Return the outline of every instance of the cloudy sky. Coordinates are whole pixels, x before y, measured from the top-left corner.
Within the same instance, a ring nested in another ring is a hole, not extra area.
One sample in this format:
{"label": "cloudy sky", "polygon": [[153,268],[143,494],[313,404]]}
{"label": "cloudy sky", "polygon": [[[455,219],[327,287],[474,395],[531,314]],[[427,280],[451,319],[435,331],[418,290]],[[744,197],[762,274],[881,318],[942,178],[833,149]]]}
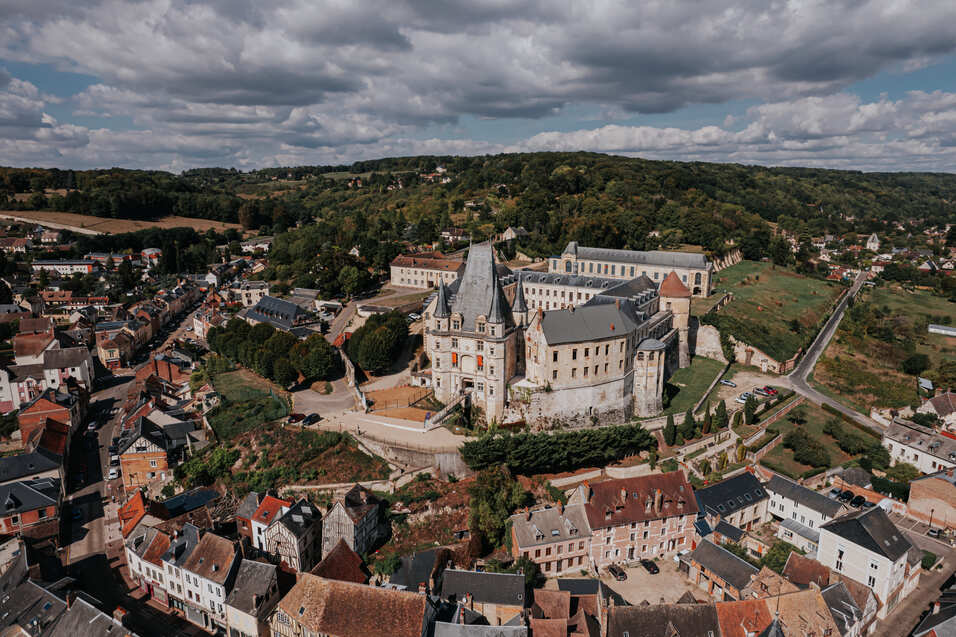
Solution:
{"label": "cloudy sky", "polygon": [[0,0],[0,164],[85,168],[119,166],[171,169],[217,165],[246,169],[275,165],[344,163],[360,159],[413,154],[472,154],[533,150],[589,150],[657,158],[886,170],[956,171],[956,1],[906,0],[590,0],[270,0]]}

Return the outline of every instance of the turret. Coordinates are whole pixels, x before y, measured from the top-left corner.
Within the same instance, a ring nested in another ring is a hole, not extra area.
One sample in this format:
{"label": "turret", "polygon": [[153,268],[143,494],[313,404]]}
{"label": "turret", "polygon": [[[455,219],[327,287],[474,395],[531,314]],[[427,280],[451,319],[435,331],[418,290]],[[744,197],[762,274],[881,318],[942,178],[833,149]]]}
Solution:
{"label": "turret", "polygon": [[520,278],[517,282],[514,300],[512,304],[512,313],[516,322],[519,326],[523,326],[528,323],[527,316],[528,309],[523,291],[523,284]]}
{"label": "turret", "polygon": [[664,374],[664,361],[666,353],[666,345],[657,339],[649,338],[641,342],[638,347],[634,363],[634,407],[636,414],[640,417],[656,416],[663,410],[662,403],[662,397]]}
{"label": "turret", "polygon": [[682,368],[690,366],[689,351],[689,327],[691,298],[692,293],[682,282],[676,272],[671,271],[660,285],[659,291],[661,310],[669,310],[672,314],[672,327],[678,331],[678,367]]}

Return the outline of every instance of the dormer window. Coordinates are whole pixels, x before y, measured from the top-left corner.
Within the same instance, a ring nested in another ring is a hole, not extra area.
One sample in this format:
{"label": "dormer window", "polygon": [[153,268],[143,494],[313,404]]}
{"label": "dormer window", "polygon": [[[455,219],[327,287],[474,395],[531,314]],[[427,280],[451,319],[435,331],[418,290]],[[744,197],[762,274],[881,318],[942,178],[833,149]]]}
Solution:
{"label": "dormer window", "polygon": [[452,329],[455,330],[459,330],[460,328],[460,322],[457,320],[453,320],[452,323]]}

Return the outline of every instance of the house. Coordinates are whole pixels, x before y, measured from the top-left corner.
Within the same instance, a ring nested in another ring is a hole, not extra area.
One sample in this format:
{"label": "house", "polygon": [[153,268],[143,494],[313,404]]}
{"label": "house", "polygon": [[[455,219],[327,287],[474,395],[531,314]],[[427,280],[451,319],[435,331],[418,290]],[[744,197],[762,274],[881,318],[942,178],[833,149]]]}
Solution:
{"label": "house", "polygon": [[[767,512],[769,497],[757,478],[751,472],[745,472],[694,492],[699,511],[698,519],[695,525],[699,536],[703,539],[724,522],[725,536],[733,532],[728,527],[735,527],[741,530],[740,537],[744,531],[751,531],[770,519]],[[749,547],[751,553],[759,554],[763,547],[757,544]]]}
{"label": "house", "polygon": [[590,565],[593,570],[598,571],[613,563],[654,558],[690,547],[694,533],[693,523],[698,511],[691,486],[681,470],[668,473],[614,480],[580,486],[569,500],[569,505],[582,503],[591,529]]}
{"label": "house", "polygon": [[401,556],[399,566],[389,578],[389,585],[398,589],[432,593],[438,593],[441,589],[441,578],[444,571],[454,560],[454,555],[450,549],[443,547],[432,548]]}
{"label": "house", "polygon": [[322,552],[323,559],[337,544],[339,539],[344,539],[349,548],[360,554],[368,553],[388,532],[388,522],[384,519],[380,500],[367,489],[356,484],[340,499],[335,501],[325,517],[322,527]]}
{"label": "house", "polygon": [[386,588],[367,586],[327,579],[304,573],[299,575],[297,583],[280,601],[270,620],[272,635],[279,637],[298,637],[302,635],[333,635],[337,637],[364,637],[370,635],[387,635],[391,637],[423,637],[435,617],[437,608],[428,596]]}
{"label": "house", "polygon": [[522,625],[508,626],[493,626],[478,624],[469,624],[459,623],[459,617],[461,613],[457,613],[452,622],[435,621],[434,626],[434,637],[528,637],[528,628]]}
{"label": "house", "polygon": [[40,240],[41,244],[55,244],[59,243],[62,239],[62,232],[57,230],[45,230],[41,233]]}
{"label": "house", "polygon": [[61,481],[57,478],[31,478],[33,479],[8,482],[0,485],[0,535],[18,535],[35,539],[42,539],[57,535],[59,531],[59,510],[62,496]]}
{"label": "house", "polygon": [[741,591],[741,599],[761,599],[799,591],[800,588],[788,580],[764,565],[757,573],[751,576],[749,584]]}
{"label": "house", "polygon": [[361,557],[347,546],[344,539],[340,539],[333,549],[311,570],[311,574],[328,579],[364,584],[368,582],[369,574],[365,568]]}
{"label": "house", "polygon": [[252,307],[259,303],[263,298],[269,295],[270,287],[269,283],[264,281],[252,281],[244,280],[239,283],[233,285],[227,291],[231,301],[240,303],[244,307]]}
{"label": "house", "polygon": [[235,546],[230,540],[212,533],[205,533],[181,567],[186,595],[186,618],[191,622],[211,632],[227,633],[225,606],[227,594],[230,590],[240,563]]}
{"label": "house", "polygon": [[742,592],[750,583],[753,576],[757,575],[758,569],[738,556],[708,540],[704,540],[692,552],[681,557],[681,571],[686,564],[688,577],[700,589],[706,591],[714,600],[742,600]]}
{"label": "house", "polygon": [[942,592],[939,599],[933,604],[931,612],[924,617],[911,634],[914,637],[950,637],[956,634],[956,587],[952,587]]}
{"label": "house", "polygon": [[839,630],[840,637],[862,637],[865,633],[866,624],[868,620],[863,609],[861,609],[847,587],[843,582],[837,582],[821,589],[820,593],[826,604],[832,618]]}
{"label": "house", "polygon": [[262,498],[250,519],[251,535],[253,547],[261,551],[265,551],[266,543],[266,532],[273,521],[280,517],[293,503],[288,500],[282,499],[269,495]]}
{"label": "house", "polygon": [[463,570],[451,568],[445,570],[442,579],[441,598],[453,604],[461,604],[466,608],[484,616],[490,625],[502,625],[507,623],[529,606],[529,602],[524,575]]}
{"label": "house", "polygon": [[779,475],[775,474],[764,486],[769,496],[768,510],[771,516],[782,521],[776,536],[808,552],[815,552],[819,536],[818,529],[826,522],[848,512],[849,508],[841,502],[798,484]]}
{"label": "house", "polygon": [[240,242],[240,246],[243,253],[254,253],[258,250],[268,253],[273,242],[273,237],[267,236],[261,236]]}
{"label": "house", "polygon": [[35,450],[8,456],[0,457],[0,485],[38,478],[57,478],[61,480],[61,485],[64,478],[64,464],[62,456],[45,450],[40,447]]}
{"label": "house", "polygon": [[[948,427],[956,427],[956,392],[952,391],[947,391],[927,400],[917,409],[917,413],[921,413],[934,415]],[[956,330],[954,330],[954,336],[956,336]]]}
{"label": "house", "polygon": [[235,516],[237,531],[241,537],[247,537],[251,543],[253,538],[252,523],[252,518],[260,504],[262,498],[257,492],[251,491],[243,498],[238,507]]}
{"label": "house", "polygon": [[114,370],[127,366],[128,362],[132,356],[133,352],[133,339],[127,332],[120,332],[111,338],[97,342],[97,356],[103,366],[107,369]]}
{"label": "house", "polygon": [[672,603],[632,606],[612,606],[607,609],[607,622],[606,637],[681,637],[685,636],[702,637],[721,637],[721,632],[717,612],[713,604]]}
{"label": "house", "polygon": [[956,529],[956,470],[948,469],[915,479],[910,482],[909,497],[907,501],[908,516],[920,520],[933,528]]}
{"label": "house", "polygon": [[442,281],[447,285],[456,280],[464,271],[465,263],[460,259],[454,259],[446,257],[440,252],[428,252],[399,255],[390,262],[390,283],[395,286],[423,289],[437,288]]}
{"label": "house", "polygon": [[24,445],[33,437],[35,433],[43,428],[48,421],[55,421],[73,430],[77,429],[82,421],[85,411],[82,398],[75,392],[58,391],[51,388],[45,390],[23,406],[17,416],[21,437],[21,441]]}
{"label": "house", "polygon": [[513,240],[526,238],[531,234],[522,226],[516,227],[510,226],[500,234],[499,241],[513,241]]}
{"label": "house", "polygon": [[229,593],[225,603],[226,617],[230,637],[257,637],[269,635],[269,619],[281,596],[278,579],[278,566],[242,558],[238,568],[233,588]]}
{"label": "house", "polygon": [[34,274],[44,271],[60,275],[71,276],[75,274],[91,274],[99,269],[95,261],[89,260],[34,260],[31,265]]}
{"label": "house", "polygon": [[820,527],[820,542],[817,554],[817,561],[840,574],[871,588],[882,605],[878,616],[883,619],[895,608],[904,594],[904,589],[913,584],[909,580],[907,555],[913,545],[895,526],[881,508],[875,507],[870,509],[852,512],[829,522]]}
{"label": "house", "polygon": [[879,252],[880,246],[880,241],[876,233],[874,231],[868,238],[865,245],[867,250],[874,252]]}
{"label": "house", "polygon": [[600,595],[572,595],[569,591],[537,589],[534,595],[534,601],[530,611],[530,625],[532,635],[588,636],[598,631],[601,624],[599,618],[604,618],[605,610]]}
{"label": "house", "polygon": [[590,563],[591,533],[583,503],[570,506],[559,505],[555,507],[550,506],[523,512],[511,516],[511,550],[514,558],[524,557],[539,565],[541,572],[549,577],[589,569]]}
{"label": "house", "polygon": [[17,253],[24,254],[34,246],[30,239],[26,238],[2,237],[4,238],[0,238],[0,248],[3,252],[12,254]]}
{"label": "house", "polygon": [[122,474],[123,484],[127,489],[145,486],[156,480],[163,482],[172,477],[172,469],[182,457],[183,448],[186,443],[173,433],[146,417],[139,417],[132,428],[119,439],[118,452]]}
{"label": "house", "polygon": [[251,325],[262,323],[271,324],[274,328],[284,331],[289,331],[294,327],[307,322],[307,313],[294,303],[284,300],[269,296],[263,296],[254,306],[244,311],[243,318]]}
{"label": "house", "polygon": [[140,525],[131,532],[124,545],[130,576],[137,584],[140,590],[150,598],[156,600],[164,606],[169,606],[168,592],[170,584],[162,557],[170,550],[171,540],[170,535],[152,526]]}
{"label": "house", "polygon": [[304,498],[299,500],[289,507],[267,527],[263,537],[263,552],[279,563],[296,571],[309,571],[319,561],[321,536],[322,517],[318,509]]}
{"label": "house", "polygon": [[883,432],[882,444],[888,450],[893,463],[904,462],[914,465],[922,473],[934,473],[943,469],[956,468],[956,439],[939,434],[934,430],[897,417]]}
{"label": "house", "polygon": [[174,608],[183,613],[187,613],[187,601],[192,602],[192,593],[185,589],[185,579],[192,576],[184,573],[183,567],[194,551],[200,540],[200,529],[192,524],[186,522],[171,541],[169,549],[160,558],[165,566],[166,577],[165,594],[169,607]]}
{"label": "house", "polygon": [[774,622],[774,610],[768,607],[767,599],[762,598],[748,598],[737,601],[718,602],[713,606],[717,614],[721,637],[749,637],[766,634],[764,631]]}

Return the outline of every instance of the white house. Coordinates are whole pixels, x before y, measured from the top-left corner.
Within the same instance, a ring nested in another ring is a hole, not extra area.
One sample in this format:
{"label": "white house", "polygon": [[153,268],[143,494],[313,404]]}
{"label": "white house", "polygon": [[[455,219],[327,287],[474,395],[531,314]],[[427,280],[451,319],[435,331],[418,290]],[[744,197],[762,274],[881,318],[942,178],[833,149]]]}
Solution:
{"label": "white house", "polygon": [[883,434],[882,443],[889,453],[893,463],[904,462],[914,465],[923,473],[933,473],[945,469],[956,468],[956,440],[940,434],[930,428],[897,418],[886,429]]}
{"label": "white house", "polygon": [[[935,415],[946,425],[950,427],[956,427],[956,392],[948,391],[925,401],[917,410],[918,413],[923,413]],[[945,328],[952,331],[952,336],[956,337],[956,331],[952,328]],[[932,325],[929,330],[932,332]]]}
{"label": "white house", "polygon": [[266,552],[266,533],[271,524],[285,513],[293,503],[288,500],[280,499],[270,495],[266,495],[261,502],[253,514],[250,521],[251,525],[251,536],[253,547],[261,551]]}
{"label": "white house", "polygon": [[220,632],[227,634],[225,605],[227,593],[230,591],[240,560],[236,554],[235,545],[230,540],[211,533],[205,533],[181,568],[186,595],[186,618],[193,623],[213,633]]}
{"label": "white house", "polygon": [[777,534],[781,538],[808,552],[816,552],[820,527],[827,522],[848,512],[850,510],[842,503],[775,474],[764,486],[769,496],[768,512],[782,522]]}
{"label": "white house", "polygon": [[268,620],[280,597],[277,576],[278,569],[275,565],[243,559],[239,566],[232,591],[228,595],[225,607],[230,637],[256,637],[269,634]]}
{"label": "white house", "polygon": [[[906,587],[909,573],[907,557],[912,545],[881,508],[877,507],[865,510],[856,511],[832,520],[820,527],[820,537],[817,560],[838,573],[869,587],[883,604],[878,615],[882,620],[893,610],[913,583]],[[918,579],[918,570],[914,579]]]}
{"label": "white house", "polygon": [[866,249],[874,252],[878,252],[880,248],[880,241],[876,233],[872,233],[867,240],[866,245]]}
{"label": "white house", "polygon": [[85,274],[93,273],[97,269],[97,265],[94,261],[88,260],[76,260],[72,261],[68,260],[57,261],[43,260],[37,260],[32,262],[31,266],[34,273],[38,273],[44,270],[48,272],[62,275]]}

